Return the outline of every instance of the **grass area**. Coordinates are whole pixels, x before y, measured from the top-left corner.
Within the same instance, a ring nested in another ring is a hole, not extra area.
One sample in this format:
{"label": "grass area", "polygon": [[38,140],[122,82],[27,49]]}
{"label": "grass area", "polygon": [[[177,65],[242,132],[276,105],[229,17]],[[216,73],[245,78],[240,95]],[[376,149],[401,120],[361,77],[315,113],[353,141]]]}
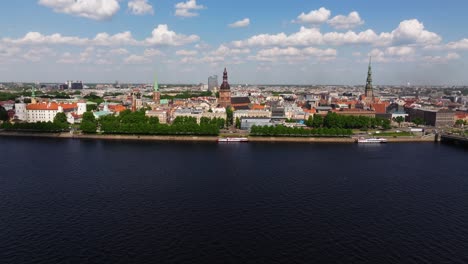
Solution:
{"label": "grass area", "polygon": [[397,137],[410,136],[414,136],[414,134],[410,132],[383,132],[381,133],[373,133],[374,136],[391,137]]}

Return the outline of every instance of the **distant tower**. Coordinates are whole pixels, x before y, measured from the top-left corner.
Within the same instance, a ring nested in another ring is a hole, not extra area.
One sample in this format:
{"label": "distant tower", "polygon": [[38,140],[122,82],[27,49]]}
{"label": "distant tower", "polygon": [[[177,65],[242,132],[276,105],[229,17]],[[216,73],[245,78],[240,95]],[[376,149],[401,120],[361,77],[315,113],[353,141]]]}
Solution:
{"label": "distant tower", "polygon": [[153,101],[156,105],[159,105],[160,103],[160,96],[159,87],[157,79],[157,75],[155,74],[154,84]]}
{"label": "distant tower", "polygon": [[228,82],[228,76],[226,68],[224,69],[223,78],[223,82],[220,88],[219,93],[219,97],[218,102],[220,106],[225,107],[229,106],[231,103],[231,95],[230,86]]}
{"label": "distant tower", "polygon": [[371,99],[373,100],[374,98],[374,96],[372,82],[372,77],[371,60],[371,56],[369,60],[368,73],[367,80],[365,90],[365,94],[366,98]]}
{"label": "distant tower", "polygon": [[208,91],[213,92],[215,91],[218,86],[218,77],[217,75],[213,75],[213,76],[208,77]]}
{"label": "distant tower", "polygon": [[139,91],[138,89],[134,89],[132,92],[132,112],[135,112],[138,108],[138,102],[140,95]]}
{"label": "distant tower", "polygon": [[37,103],[36,99],[35,90],[35,84],[32,85],[31,101],[32,104],[36,104]]}

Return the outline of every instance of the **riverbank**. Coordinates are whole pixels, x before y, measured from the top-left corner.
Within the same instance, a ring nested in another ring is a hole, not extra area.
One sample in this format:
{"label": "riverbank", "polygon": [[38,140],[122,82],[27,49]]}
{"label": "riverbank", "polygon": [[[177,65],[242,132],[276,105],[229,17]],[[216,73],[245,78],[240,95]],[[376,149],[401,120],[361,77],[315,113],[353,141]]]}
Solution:
{"label": "riverbank", "polygon": [[[9,132],[1,131],[0,136],[21,137],[55,138],[74,139],[85,139],[108,140],[131,140],[154,141],[180,141],[211,142],[216,142],[219,137],[211,136],[166,136],[144,135],[108,135],[86,134],[54,133],[38,133],[16,132]],[[251,137],[249,137],[249,142],[274,142],[319,143],[355,143],[355,138],[325,137]],[[420,142],[434,142],[434,136],[419,137],[411,136],[409,137],[386,137],[389,143]]]}
{"label": "riverbank", "polygon": [[0,136],[21,137],[28,137],[51,138],[78,139],[85,139],[108,140],[131,140],[154,141],[189,141],[212,142],[216,142],[219,137],[207,136],[165,136],[143,135],[108,135],[86,134],[55,133],[34,133],[12,132],[0,132]]}

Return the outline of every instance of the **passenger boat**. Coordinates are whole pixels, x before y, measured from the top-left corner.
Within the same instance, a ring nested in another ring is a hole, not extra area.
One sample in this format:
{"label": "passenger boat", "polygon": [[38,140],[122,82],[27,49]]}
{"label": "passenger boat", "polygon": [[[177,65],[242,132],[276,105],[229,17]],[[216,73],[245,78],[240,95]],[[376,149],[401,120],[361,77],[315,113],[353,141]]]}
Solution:
{"label": "passenger boat", "polygon": [[247,142],[249,141],[248,138],[243,138],[245,137],[241,138],[227,137],[225,138],[218,138],[218,142]]}
{"label": "passenger boat", "polygon": [[357,143],[367,143],[376,144],[383,143],[387,143],[387,139],[383,138],[365,138],[361,137],[356,140]]}

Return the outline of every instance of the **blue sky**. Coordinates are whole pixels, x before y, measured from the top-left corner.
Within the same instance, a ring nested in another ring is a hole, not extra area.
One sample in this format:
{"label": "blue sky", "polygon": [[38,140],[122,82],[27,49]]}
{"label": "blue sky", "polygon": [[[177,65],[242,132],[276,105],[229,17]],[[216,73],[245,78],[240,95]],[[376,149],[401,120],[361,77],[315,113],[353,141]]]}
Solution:
{"label": "blue sky", "polygon": [[71,78],[90,82],[150,82],[156,70],[162,82],[179,83],[204,83],[209,75],[221,75],[224,67],[228,67],[231,83],[326,84],[365,84],[368,56],[372,55],[374,63],[374,79],[376,84],[429,84],[468,85],[467,65],[468,37],[466,17],[468,2],[460,0],[448,1],[427,0],[423,1],[371,1],[357,0],[315,1],[291,0],[287,1],[245,0],[218,1],[208,0],[24,0],[1,2],[0,31],[0,81],[26,81],[61,82]]}

